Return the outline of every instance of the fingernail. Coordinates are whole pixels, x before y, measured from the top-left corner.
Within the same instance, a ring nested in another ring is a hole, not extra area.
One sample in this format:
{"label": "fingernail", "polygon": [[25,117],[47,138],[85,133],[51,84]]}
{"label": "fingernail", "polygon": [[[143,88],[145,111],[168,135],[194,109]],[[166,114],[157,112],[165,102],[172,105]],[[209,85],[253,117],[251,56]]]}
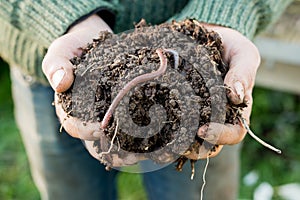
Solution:
{"label": "fingernail", "polygon": [[234,88],[240,101],[242,102],[244,98],[244,88],[242,84],[240,84],[242,83],[238,81],[234,83]]}
{"label": "fingernail", "polygon": [[60,83],[63,78],[65,74],[65,71],[62,69],[57,70],[54,74],[53,73],[52,80],[53,86],[56,88]]}

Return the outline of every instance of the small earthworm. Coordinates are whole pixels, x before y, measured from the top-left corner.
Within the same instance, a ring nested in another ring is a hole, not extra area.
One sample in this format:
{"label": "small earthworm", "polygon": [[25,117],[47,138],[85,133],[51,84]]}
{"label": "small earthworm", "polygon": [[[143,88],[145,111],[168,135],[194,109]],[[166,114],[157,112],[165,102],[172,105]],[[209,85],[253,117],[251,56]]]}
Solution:
{"label": "small earthworm", "polygon": [[155,78],[164,74],[167,68],[167,59],[163,53],[165,51],[162,49],[157,49],[156,52],[158,54],[160,61],[160,67],[156,71],[138,76],[139,77],[136,77],[125,85],[120,91],[114,99],[106,113],[102,121],[101,128],[104,129],[107,127],[110,120],[114,111],[124,96],[134,87],[138,84],[151,80]]}
{"label": "small earthworm", "polygon": [[177,69],[179,64],[179,56],[177,51],[172,49],[162,49],[166,52],[170,52],[169,53],[173,54],[174,60],[174,68]]}

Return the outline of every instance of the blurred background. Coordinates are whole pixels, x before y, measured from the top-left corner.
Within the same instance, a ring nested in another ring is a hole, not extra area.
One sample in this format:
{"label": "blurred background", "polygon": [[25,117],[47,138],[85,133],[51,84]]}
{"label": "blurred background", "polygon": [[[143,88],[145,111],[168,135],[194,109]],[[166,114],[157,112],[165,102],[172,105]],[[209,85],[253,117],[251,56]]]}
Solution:
{"label": "blurred background", "polygon": [[[245,199],[266,200],[270,199],[279,200],[293,200],[300,199],[300,77],[300,1],[295,1],[286,11],[279,21],[255,40],[262,56],[262,64],[258,72],[256,84],[253,94],[254,102],[251,120],[251,129],[262,139],[282,150],[283,154],[279,155],[260,145],[249,136],[245,137],[241,158],[242,168],[240,178],[241,182],[239,199]],[[11,199],[33,200],[40,199],[29,172],[29,168],[25,152],[13,115],[13,105],[11,95],[8,65],[0,59],[0,199],[6,200]],[[120,199],[141,200],[146,198],[140,175],[136,174],[121,173],[118,183]]]}

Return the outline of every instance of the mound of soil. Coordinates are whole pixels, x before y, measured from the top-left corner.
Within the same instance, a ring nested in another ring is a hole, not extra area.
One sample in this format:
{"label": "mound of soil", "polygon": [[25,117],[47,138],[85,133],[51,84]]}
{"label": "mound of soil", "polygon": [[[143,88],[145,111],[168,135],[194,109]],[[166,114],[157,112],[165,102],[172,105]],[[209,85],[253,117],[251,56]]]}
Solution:
{"label": "mound of soil", "polygon": [[[71,116],[76,117],[86,122],[101,122],[113,99],[129,81],[141,75],[157,70],[160,65],[160,60],[156,50],[160,48],[176,50],[179,56],[178,66],[175,65],[175,58],[173,54],[168,52],[164,53],[168,60],[167,70],[164,75],[136,86],[123,98],[104,132],[110,142],[115,135],[114,145],[109,154],[101,155],[101,161],[108,166],[112,166],[110,156],[115,153],[121,158],[125,156],[126,152],[141,153],[145,154],[147,158],[159,163],[164,163],[176,160],[181,163],[191,151],[199,154],[199,146],[204,145],[207,150],[213,151],[215,145],[207,142],[200,138],[196,134],[199,127],[210,122],[227,123],[236,123],[239,108],[230,104],[227,100],[223,79],[229,67],[223,62],[221,57],[223,50],[221,39],[215,32],[209,32],[193,19],[180,22],[167,23],[155,26],[149,26],[143,21],[136,25],[135,30],[117,35],[106,32],[101,32],[99,38],[95,40],[86,48],[81,56],[72,59],[75,69],[75,81],[73,85],[68,91],[58,94],[59,101],[65,111]],[[107,151],[110,144],[101,144],[101,141],[94,141],[94,147],[99,155],[103,152]]]}

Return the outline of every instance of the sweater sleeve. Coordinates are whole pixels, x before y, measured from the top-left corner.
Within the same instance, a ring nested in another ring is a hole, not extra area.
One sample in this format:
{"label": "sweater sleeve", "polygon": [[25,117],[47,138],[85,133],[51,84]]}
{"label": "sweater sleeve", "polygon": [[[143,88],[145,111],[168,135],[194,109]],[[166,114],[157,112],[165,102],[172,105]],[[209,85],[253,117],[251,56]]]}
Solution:
{"label": "sweater sleeve", "polygon": [[21,31],[25,34],[33,39],[37,40],[46,47],[55,39],[63,34],[71,24],[81,17],[90,13],[94,11],[93,10],[102,8],[111,12],[111,13],[115,13],[117,9],[115,8],[117,7],[114,0],[110,1],[98,0],[51,0],[52,1],[38,0],[33,1],[29,0],[22,0],[18,1],[1,1],[1,5],[0,16],[3,19],[8,19],[13,26]]}
{"label": "sweater sleeve", "polygon": [[276,20],[292,0],[191,0],[182,11],[171,19],[182,20],[186,18],[193,18],[206,23],[215,24],[232,28],[242,33],[247,37],[251,39],[263,30],[269,25]]}

